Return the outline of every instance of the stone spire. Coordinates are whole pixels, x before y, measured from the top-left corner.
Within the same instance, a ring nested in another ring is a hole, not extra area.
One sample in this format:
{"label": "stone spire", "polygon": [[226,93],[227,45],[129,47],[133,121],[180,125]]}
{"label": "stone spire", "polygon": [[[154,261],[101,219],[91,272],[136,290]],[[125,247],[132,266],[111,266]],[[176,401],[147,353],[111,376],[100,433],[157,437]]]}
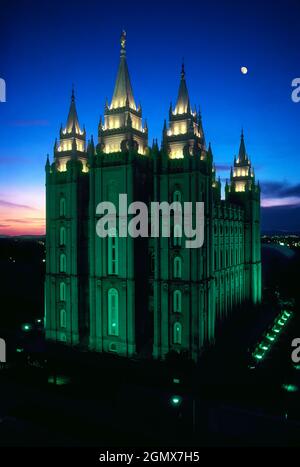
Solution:
{"label": "stone spire", "polygon": [[74,86],[72,89],[71,102],[69,112],[65,129],[67,133],[75,132],[76,134],[80,134],[81,132],[79,124],[79,121],[76,108],[75,101]]}
{"label": "stone spire", "polygon": [[240,192],[246,191],[252,188],[255,184],[254,170],[251,166],[251,163],[246,151],[245,143],[244,138],[244,133],[242,129],[238,158],[234,158],[234,165],[231,171],[230,177],[231,181],[231,186],[235,191]]}
{"label": "stone spire", "polygon": [[60,171],[67,171],[67,162],[71,159],[76,159],[81,161],[83,165],[83,171],[86,171],[86,134],[85,127],[81,130],[75,103],[74,87],[72,88],[71,103],[65,128],[60,127],[59,141],[55,140],[54,151],[54,155],[57,169]]}
{"label": "stone spire", "polygon": [[184,64],[182,64],[181,77],[177,100],[174,113],[177,114],[185,114],[189,112],[190,110],[190,103],[188,91],[185,78],[185,73]]}
{"label": "stone spire", "polygon": [[111,105],[106,104],[104,112],[104,124],[99,125],[98,130],[98,143],[97,147],[105,154],[130,151],[136,152],[141,155],[145,155],[147,151],[148,141],[148,135],[147,126],[143,127],[141,106],[137,109],[134,99],[126,59],[126,34],[123,30],[121,37],[121,54],[119,67],[113,95]]}
{"label": "stone spire", "polygon": [[246,162],[248,158],[247,156],[244,139],[244,133],[242,128],[241,137],[241,138],[239,150],[238,160],[240,163],[245,162]]}
{"label": "stone spire", "polygon": [[120,39],[121,47],[121,51],[119,67],[116,82],[112,99],[110,109],[114,109],[127,106],[128,105],[131,109],[136,110],[136,105],[134,100],[132,88],[128,68],[126,58],[126,33],[124,30],[121,35],[121,41]]}

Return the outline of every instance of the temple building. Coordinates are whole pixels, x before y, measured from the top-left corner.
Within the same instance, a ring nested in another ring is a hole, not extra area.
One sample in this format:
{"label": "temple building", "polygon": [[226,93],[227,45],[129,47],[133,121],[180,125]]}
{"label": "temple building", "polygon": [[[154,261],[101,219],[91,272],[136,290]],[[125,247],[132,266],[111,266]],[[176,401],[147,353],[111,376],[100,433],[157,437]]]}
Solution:
{"label": "temple building", "polygon": [[[160,148],[156,140],[149,147],[147,123],[143,119],[141,106],[136,105],[126,59],[126,33],[121,34],[121,52],[118,72],[111,102],[106,102],[98,127],[98,141],[95,146],[92,136],[86,144],[86,130],[80,126],[73,89],[66,125],[60,129],[59,140],[55,141],[53,162],[46,158],[46,252],[45,323],[47,339],[99,352],[111,352],[128,357],[139,355],[163,359],[171,352],[181,353],[196,361],[206,347],[214,344],[217,332],[230,314],[246,304],[258,305],[261,300],[260,208],[260,190],[245,146],[244,135],[242,131],[238,156],[234,160],[229,182],[225,185],[225,200],[221,196],[221,182],[217,178],[211,145],[206,145],[200,112],[191,106],[183,65],[176,105],[170,106],[168,122],[164,123]],[[117,227],[104,238],[97,236],[96,227],[99,217],[97,206],[101,201],[111,202],[118,206],[119,194],[126,194],[128,205],[136,200],[149,206],[151,202],[204,202],[204,245],[200,248],[186,248],[184,235],[178,234],[181,227],[172,216],[170,238],[161,236],[145,238],[119,235]]]}

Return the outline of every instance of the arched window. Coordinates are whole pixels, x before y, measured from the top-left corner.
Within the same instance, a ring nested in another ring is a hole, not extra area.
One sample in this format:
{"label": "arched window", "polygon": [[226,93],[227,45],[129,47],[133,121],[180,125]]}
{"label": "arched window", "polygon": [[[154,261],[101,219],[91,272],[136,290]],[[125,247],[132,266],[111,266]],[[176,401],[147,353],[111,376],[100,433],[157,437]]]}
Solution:
{"label": "arched window", "polygon": [[66,328],[66,313],[65,309],[61,309],[60,312],[60,325],[62,328]]}
{"label": "arched window", "polygon": [[118,292],[115,288],[111,288],[108,292],[108,334],[114,336],[118,336],[119,334],[119,299]]}
{"label": "arched window", "polygon": [[182,197],[181,192],[179,190],[175,190],[173,194],[173,202],[180,202],[181,204]]}
{"label": "arched window", "polygon": [[182,342],[182,327],[181,323],[177,322],[175,322],[173,326],[173,343],[176,344],[181,344]]}
{"label": "arched window", "polygon": [[181,313],[182,309],[182,295],[180,290],[175,290],[173,293],[173,311],[179,313]]}
{"label": "arched window", "polygon": [[59,208],[60,216],[63,217],[66,215],[66,201],[64,197],[61,197],[60,199],[60,203]]}
{"label": "arched window", "polygon": [[181,278],[182,274],[182,261],[181,257],[178,256],[174,258],[174,278]]}
{"label": "arched window", "polygon": [[60,229],[60,245],[63,246],[66,244],[66,230],[64,226],[61,226]]}
{"label": "arched window", "polygon": [[108,238],[108,274],[115,275],[119,274],[118,273],[118,264],[119,260],[118,255],[118,238],[116,229],[112,229],[109,231]]}
{"label": "arched window", "polygon": [[66,299],[66,286],[64,282],[60,282],[60,301],[65,301]]}
{"label": "arched window", "polygon": [[174,228],[173,245],[176,246],[181,246],[182,234],[182,226],[178,224],[176,224],[175,226],[174,224]]}
{"label": "arched window", "polygon": [[64,272],[65,274],[66,270],[66,255],[62,253],[60,256],[60,272]]}

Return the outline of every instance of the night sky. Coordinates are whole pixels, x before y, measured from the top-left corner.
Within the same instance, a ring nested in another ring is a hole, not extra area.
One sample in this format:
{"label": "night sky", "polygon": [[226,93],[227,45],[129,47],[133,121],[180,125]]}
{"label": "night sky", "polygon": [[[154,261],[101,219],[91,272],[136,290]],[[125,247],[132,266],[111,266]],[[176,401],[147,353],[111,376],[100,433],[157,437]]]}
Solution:
{"label": "night sky", "polygon": [[[170,100],[174,105],[177,95],[183,57],[191,103],[201,107],[206,142],[211,141],[218,173],[223,181],[229,177],[230,167],[238,150],[241,128],[244,128],[246,147],[263,191],[262,204],[268,211],[269,224],[265,228],[276,226],[276,209],[280,209],[280,225],[288,230],[300,211],[300,105],[291,100],[291,81],[300,75],[299,19],[300,1],[234,1],[146,2],[114,1],[110,2],[90,1],[1,1],[0,13],[1,25],[0,38],[1,46],[0,77],[5,79],[7,87],[7,103],[0,103],[0,234],[44,234],[44,168],[47,152],[52,156],[54,142],[61,124],[66,121],[72,86],[74,82],[77,108],[81,125],[85,123],[88,139],[92,133],[96,141],[98,118],[103,114],[105,99],[111,99],[119,61],[120,34],[123,27],[127,32],[127,58],[136,103],[140,102],[149,128],[149,143],[156,136],[160,141],[164,118],[168,117]],[[241,66],[248,66],[249,74],[243,75],[240,71]],[[283,220],[285,211],[290,213],[285,224]]]}

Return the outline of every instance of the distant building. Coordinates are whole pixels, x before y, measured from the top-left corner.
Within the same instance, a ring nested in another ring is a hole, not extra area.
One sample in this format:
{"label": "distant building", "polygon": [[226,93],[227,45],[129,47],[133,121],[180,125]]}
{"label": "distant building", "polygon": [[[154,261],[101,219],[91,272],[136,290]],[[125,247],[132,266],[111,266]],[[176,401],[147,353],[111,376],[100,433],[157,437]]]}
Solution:
{"label": "distant building", "polygon": [[[170,106],[169,122],[164,124],[161,148],[154,140],[152,147],[148,147],[148,127],[142,120],[142,108],[135,103],[126,60],[125,37],[123,32],[121,39],[121,56],[117,78],[111,103],[105,105],[104,118],[99,121],[97,147],[91,138],[86,146],[86,130],[80,128],[73,91],[66,126],[60,130],[59,141],[55,142],[53,164],[47,157],[46,170],[46,326],[46,338],[55,341],[61,341],[100,352],[111,352],[130,357],[150,347],[154,358],[164,358],[170,351],[185,352],[196,361],[204,346],[214,344],[216,330],[233,310],[245,302],[259,304],[261,300],[260,208],[260,189],[255,179],[242,134],[238,156],[234,160],[229,182],[225,187],[225,200],[221,200],[221,184],[216,175],[211,146],[206,146],[200,113],[191,108],[183,66],[176,106]],[[203,247],[198,249],[186,249],[180,237],[136,238],[114,236],[100,239],[96,233],[97,214],[96,207],[100,201],[111,201],[117,204],[119,193],[128,193],[128,204],[135,200],[147,203],[151,201],[203,201],[205,205],[205,239]]]}

